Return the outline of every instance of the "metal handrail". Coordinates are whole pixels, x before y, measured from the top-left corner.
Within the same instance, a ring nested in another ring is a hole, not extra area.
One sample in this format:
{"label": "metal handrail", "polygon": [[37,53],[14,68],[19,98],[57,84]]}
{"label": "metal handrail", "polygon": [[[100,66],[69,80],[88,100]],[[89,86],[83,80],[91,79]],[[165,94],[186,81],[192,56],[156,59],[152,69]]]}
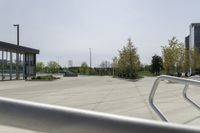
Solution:
{"label": "metal handrail", "polygon": [[[176,82],[181,84],[185,84],[185,88],[183,94],[186,94],[188,86],[190,85],[199,86],[200,88],[200,81],[195,80],[191,79],[177,78],[179,77],[170,76],[166,75],[162,75],[160,76],[156,79],[154,83],[151,91],[149,97],[149,103],[150,105],[153,109],[163,121],[168,122],[168,119],[166,117],[158,108],[154,103],[154,97],[157,89],[160,82],[160,81],[167,80],[172,82]],[[186,97],[187,99],[187,94]],[[192,102],[191,100],[190,102]]]}
{"label": "metal handrail", "polygon": [[183,125],[172,124],[140,119],[121,116],[114,115],[83,110],[57,106],[37,103],[0,97],[0,125],[12,126],[20,128],[42,132],[55,133],[115,133],[156,133],[160,132],[165,133],[199,133],[200,129]]}
{"label": "metal handrail", "polygon": [[[187,93],[189,86],[189,84],[186,84],[183,91],[183,97],[195,107],[199,110],[200,110],[200,106],[195,102],[188,97]],[[200,79],[199,75],[198,77],[194,76],[192,76],[188,79],[199,80],[200,80]]]}

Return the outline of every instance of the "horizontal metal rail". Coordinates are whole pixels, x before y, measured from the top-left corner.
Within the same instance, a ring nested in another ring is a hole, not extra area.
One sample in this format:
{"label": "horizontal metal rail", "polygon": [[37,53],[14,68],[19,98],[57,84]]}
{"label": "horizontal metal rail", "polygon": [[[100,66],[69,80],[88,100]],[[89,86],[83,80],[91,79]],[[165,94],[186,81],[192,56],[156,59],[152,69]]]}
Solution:
{"label": "horizontal metal rail", "polygon": [[154,103],[154,97],[157,89],[160,82],[160,81],[167,80],[172,82],[176,82],[181,84],[185,84],[185,88],[183,94],[184,94],[188,91],[186,91],[188,87],[188,85],[190,85],[199,86],[200,88],[200,81],[195,80],[191,79],[187,79],[175,77],[173,76],[162,75],[160,76],[156,79],[154,83],[151,91],[149,97],[149,103],[150,105],[153,109],[163,121],[168,122],[168,119],[166,117],[158,108]]}
{"label": "horizontal metal rail", "polygon": [[0,97],[0,125],[12,126],[20,128],[42,132],[57,133],[156,133],[160,132],[165,133],[199,133],[200,129],[186,126],[179,125],[160,122],[153,121],[134,118],[120,116],[102,113],[95,112],[76,109],[51,105],[37,103],[11,99]]}
{"label": "horizontal metal rail", "polygon": [[[183,97],[190,103],[199,110],[200,110],[200,106],[198,104],[188,97],[187,93],[189,86],[189,84],[186,84],[183,91]],[[188,79],[198,80],[199,82],[200,78],[198,75],[198,77],[196,76],[192,76]]]}

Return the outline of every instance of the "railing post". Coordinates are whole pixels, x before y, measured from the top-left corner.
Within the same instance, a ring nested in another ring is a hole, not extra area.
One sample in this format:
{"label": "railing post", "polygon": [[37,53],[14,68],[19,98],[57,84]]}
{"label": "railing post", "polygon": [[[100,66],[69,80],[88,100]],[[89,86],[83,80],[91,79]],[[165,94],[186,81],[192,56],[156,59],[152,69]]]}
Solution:
{"label": "railing post", "polygon": [[168,122],[167,118],[164,116],[164,115],[158,108],[154,103],[154,97],[157,89],[160,81],[161,81],[162,77],[161,76],[157,78],[154,83],[151,91],[149,97],[149,103],[150,105],[153,109],[159,116],[163,121]]}
{"label": "railing post", "polygon": [[151,91],[149,97],[149,103],[150,105],[153,109],[163,121],[168,122],[168,121],[166,117],[158,108],[155,104],[154,101],[154,97],[159,84],[161,80],[169,80],[167,81],[177,82],[181,84],[185,84],[184,91],[183,89],[183,94],[184,98],[188,101],[194,106],[198,109],[200,109],[200,106],[194,102],[189,98],[188,98],[187,94],[187,90],[190,84],[191,85],[200,86],[200,81],[189,79],[180,78],[172,76],[162,75],[160,76],[156,79],[154,83]]}
{"label": "railing post", "polygon": [[[187,101],[193,105],[193,106],[199,110],[200,110],[200,106],[189,98],[187,94],[188,88],[189,88],[189,84],[186,84],[183,90],[183,96],[185,99]],[[197,80],[195,78],[197,77],[193,77],[193,76],[188,79],[194,79]],[[200,78],[200,77],[199,76],[199,78]]]}

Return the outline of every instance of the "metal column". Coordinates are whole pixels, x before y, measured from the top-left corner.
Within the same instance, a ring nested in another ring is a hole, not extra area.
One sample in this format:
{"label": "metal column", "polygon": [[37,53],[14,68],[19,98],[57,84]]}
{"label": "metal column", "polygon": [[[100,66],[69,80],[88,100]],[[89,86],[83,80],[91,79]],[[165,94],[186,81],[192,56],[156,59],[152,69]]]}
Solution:
{"label": "metal column", "polygon": [[2,49],[2,80],[4,80],[4,51]]}
{"label": "metal column", "polygon": [[26,62],[25,59],[25,53],[23,53],[23,79],[25,79],[25,69],[26,71],[25,66],[26,66],[25,63]]}
{"label": "metal column", "polygon": [[5,66],[5,79],[6,81],[6,77],[8,73],[7,69],[8,63],[8,51],[7,50],[5,51],[6,53]]}
{"label": "metal column", "polygon": [[18,81],[19,77],[19,54],[17,50],[16,57],[16,78]]}
{"label": "metal column", "polygon": [[12,80],[12,52],[10,52],[10,80]]}
{"label": "metal column", "polygon": [[34,61],[34,67],[33,69],[34,73],[33,71],[35,77],[36,75],[36,54],[33,54],[34,59],[33,63]]}

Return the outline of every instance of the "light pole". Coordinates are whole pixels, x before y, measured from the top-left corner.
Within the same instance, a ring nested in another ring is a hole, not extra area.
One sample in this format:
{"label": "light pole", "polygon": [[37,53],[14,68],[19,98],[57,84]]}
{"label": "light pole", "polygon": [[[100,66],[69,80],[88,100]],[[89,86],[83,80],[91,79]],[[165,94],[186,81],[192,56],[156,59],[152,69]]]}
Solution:
{"label": "light pole", "polygon": [[91,52],[91,48],[89,48],[90,56],[90,69],[92,66],[92,61]]}
{"label": "light pole", "polygon": [[89,72],[91,75],[92,65],[92,61],[91,52],[91,48],[89,48],[90,56],[90,65]]}
{"label": "light pole", "polygon": [[17,44],[19,47],[19,24],[14,24],[13,26],[17,27]]}
{"label": "light pole", "polygon": [[58,71],[58,75],[60,72],[60,68],[61,64],[60,66],[60,60],[61,56],[57,56],[56,59],[57,57],[57,62],[59,66]]}
{"label": "light pole", "polygon": [[[19,54],[17,49],[16,54],[16,78],[18,81],[19,77]],[[17,44],[19,47],[19,24],[15,24],[12,26],[17,27]]]}

